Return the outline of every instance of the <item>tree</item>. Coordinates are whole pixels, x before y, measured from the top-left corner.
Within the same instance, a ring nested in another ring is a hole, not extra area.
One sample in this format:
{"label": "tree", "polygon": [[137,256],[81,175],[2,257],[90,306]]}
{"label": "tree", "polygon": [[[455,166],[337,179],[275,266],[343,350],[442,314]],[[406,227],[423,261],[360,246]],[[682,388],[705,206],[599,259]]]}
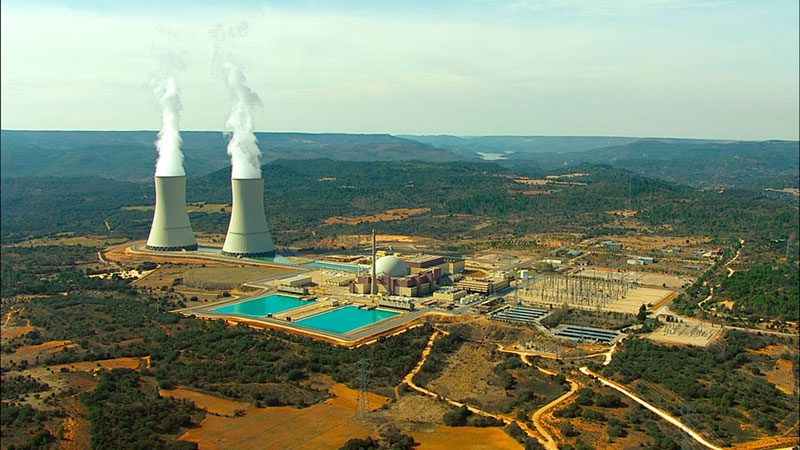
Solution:
{"label": "tree", "polygon": [[446,413],[443,417],[443,421],[445,425],[455,427],[462,426],[466,425],[467,419],[472,413],[472,412],[468,410],[466,406],[462,406],[456,410]]}
{"label": "tree", "polygon": [[637,315],[637,320],[644,323],[647,318],[647,309],[646,305],[642,304],[639,309],[639,311]]}

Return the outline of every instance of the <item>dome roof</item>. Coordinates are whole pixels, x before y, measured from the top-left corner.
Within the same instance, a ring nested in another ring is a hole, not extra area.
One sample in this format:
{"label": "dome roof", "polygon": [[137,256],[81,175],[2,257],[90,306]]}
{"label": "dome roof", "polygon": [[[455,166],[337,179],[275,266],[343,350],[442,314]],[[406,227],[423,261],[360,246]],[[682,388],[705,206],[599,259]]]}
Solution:
{"label": "dome roof", "polygon": [[392,277],[403,277],[409,274],[410,270],[399,257],[388,255],[377,259],[376,264],[376,276],[386,275]]}

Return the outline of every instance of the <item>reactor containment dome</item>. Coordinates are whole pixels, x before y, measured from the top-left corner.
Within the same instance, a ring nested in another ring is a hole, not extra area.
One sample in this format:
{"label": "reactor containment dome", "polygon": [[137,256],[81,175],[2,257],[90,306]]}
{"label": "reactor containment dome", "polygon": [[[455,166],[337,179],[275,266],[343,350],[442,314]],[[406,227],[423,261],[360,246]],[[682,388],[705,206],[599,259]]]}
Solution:
{"label": "reactor containment dome", "polygon": [[276,252],[267,223],[264,207],[264,181],[262,177],[252,179],[232,179],[232,212],[228,230],[222,251],[222,255],[240,257],[270,257],[275,256]]}
{"label": "reactor containment dome", "polygon": [[190,224],[185,202],[186,176],[155,176],[155,190],[156,198],[154,215],[150,232],[146,246],[147,249],[157,251],[168,251],[197,250],[198,247]]}
{"label": "reactor containment dome", "polygon": [[375,272],[378,277],[384,275],[395,278],[410,275],[410,268],[404,264],[404,262],[398,257],[391,255],[387,255],[376,260],[375,267]]}

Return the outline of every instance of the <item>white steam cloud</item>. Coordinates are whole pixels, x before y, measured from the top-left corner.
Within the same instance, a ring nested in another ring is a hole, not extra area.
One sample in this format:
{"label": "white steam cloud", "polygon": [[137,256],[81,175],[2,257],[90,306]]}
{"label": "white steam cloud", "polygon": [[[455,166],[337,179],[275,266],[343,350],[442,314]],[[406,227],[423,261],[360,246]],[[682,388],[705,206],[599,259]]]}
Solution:
{"label": "white steam cloud", "polygon": [[232,170],[232,179],[250,179],[261,178],[260,160],[261,154],[254,131],[254,122],[253,115],[255,108],[263,106],[257,93],[247,86],[245,76],[237,66],[229,62],[225,62],[222,69],[224,80],[231,94],[234,103],[225,126],[225,133],[231,135],[226,152],[231,156]]}
{"label": "white steam cloud", "polygon": [[156,145],[158,153],[155,176],[185,176],[183,165],[184,156],[181,151],[182,139],[180,135],[180,121],[182,106],[176,79],[170,76],[155,88],[154,92],[162,108],[162,127],[158,134]]}
{"label": "white steam cloud", "polygon": [[257,108],[263,108],[261,100],[256,92],[249,87],[240,66],[233,62],[237,60],[228,49],[237,47],[234,42],[245,38],[248,33],[248,21],[241,21],[230,26],[218,24],[209,33],[215,42],[214,65],[214,74],[221,78],[229,90],[233,103],[224,131],[230,138],[226,152],[231,156],[232,172],[232,179],[252,179],[261,178],[260,160],[261,154],[254,132],[254,114]]}

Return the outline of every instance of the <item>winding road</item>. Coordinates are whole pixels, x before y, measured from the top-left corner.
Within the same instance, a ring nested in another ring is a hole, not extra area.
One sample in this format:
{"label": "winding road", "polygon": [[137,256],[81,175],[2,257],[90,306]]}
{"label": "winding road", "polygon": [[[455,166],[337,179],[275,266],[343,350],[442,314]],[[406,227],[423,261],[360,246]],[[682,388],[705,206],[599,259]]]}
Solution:
{"label": "winding road", "polygon": [[417,385],[413,382],[413,377],[420,371],[432,349],[434,342],[441,334],[450,334],[444,330],[436,329],[422,353],[420,360],[413,370],[405,376],[402,381],[415,391],[433,398],[441,400],[457,408],[464,406],[472,413],[500,420],[507,424],[514,423],[530,437],[536,438],[541,444],[546,446],[551,450],[557,450],[557,447],[549,446],[547,441],[545,440],[524,423],[505,415],[492,413],[474,407],[464,403],[449,399],[437,393]]}
{"label": "winding road", "polygon": [[600,381],[601,383],[618,391],[649,410],[687,434],[700,444],[712,450],[723,450],[723,449],[709,442],[693,430],[675,418],[664,411],[654,406],[632,393],[622,386],[599,375],[593,372],[586,367],[581,367],[579,370],[584,374]]}

